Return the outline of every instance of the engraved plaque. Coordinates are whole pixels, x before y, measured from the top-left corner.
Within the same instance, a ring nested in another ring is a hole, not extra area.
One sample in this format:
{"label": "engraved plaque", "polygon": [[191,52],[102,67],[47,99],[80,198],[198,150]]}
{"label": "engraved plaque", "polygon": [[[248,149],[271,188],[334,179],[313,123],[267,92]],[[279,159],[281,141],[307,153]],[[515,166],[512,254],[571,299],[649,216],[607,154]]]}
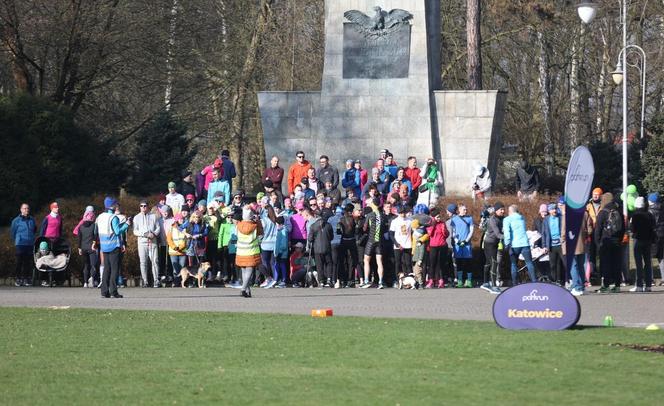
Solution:
{"label": "engraved plaque", "polygon": [[357,23],[344,23],[343,38],[343,79],[374,79],[407,78],[409,73],[411,24],[401,24],[388,34],[377,36],[367,35]]}

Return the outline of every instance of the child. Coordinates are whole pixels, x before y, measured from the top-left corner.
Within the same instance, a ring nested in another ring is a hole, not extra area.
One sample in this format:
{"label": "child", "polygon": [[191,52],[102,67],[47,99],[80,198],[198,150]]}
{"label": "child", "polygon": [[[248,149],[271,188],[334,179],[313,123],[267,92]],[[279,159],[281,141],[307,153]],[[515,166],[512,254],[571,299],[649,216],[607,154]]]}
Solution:
{"label": "child", "polygon": [[234,251],[231,255],[231,242],[235,226],[233,219],[233,209],[230,207],[226,207],[221,210],[222,218],[219,228],[217,241],[219,253],[221,271],[217,272],[216,280],[223,283],[224,281],[234,283],[238,281],[234,278],[234,272],[232,271],[234,267]]}
{"label": "child", "polygon": [[423,286],[423,265],[425,257],[426,248],[426,244],[429,238],[425,227],[421,225],[418,219],[414,219],[411,223],[413,244],[412,242],[412,250],[413,254],[412,258],[413,264],[413,271],[415,275],[416,283],[418,288]]}
{"label": "child", "polygon": [[276,287],[281,288],[285,288],[286,284],[288,265],[289,237],[289,230],[285,223],[285,218],[279,215],[276,219],[277,228],[276,241],[275,240],[274,254],[276,263],[274,275],[274,279],[277,283]]}
{"label": "child", "polygon": [[[454,244],[453,249],[453,254],[456,261],[457,269],[457,287],[464,287],[469,288],[473,287],[472,280],[472,248],[471,241],[474,229],[473,218],[467,214],[467,208],[463,205],[458,205],[458,215],[454,215],[451,219],[451,232]],[[464,272],[466,276],[465,284],[463,281]]]}
{"label": "child", "polygon": [[304,243],[299,242],[294,245],[294,250],[290,257],[290,278],[293,284],[293,287],[301,287],[300,283],[305,279],[306,274],[306,270],[304,266],[307,260],[303,257]]}

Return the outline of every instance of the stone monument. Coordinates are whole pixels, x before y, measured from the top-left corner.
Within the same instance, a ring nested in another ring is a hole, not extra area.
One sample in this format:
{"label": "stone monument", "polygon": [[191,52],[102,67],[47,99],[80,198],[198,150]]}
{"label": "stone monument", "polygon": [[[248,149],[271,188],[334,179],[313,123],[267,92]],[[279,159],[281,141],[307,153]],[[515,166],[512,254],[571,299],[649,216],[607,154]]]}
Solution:
{"label": "stone monument", "polygon": [[314,164],[320,154],[326,154],[342,173],[346,159],[362,159],[366,167],[372,166],[380,150],[386,148],[393,152],[397,162],[405,166],[407,157],[416,156],[421,166],[429,156],[435,158],[442,168],[445,194],[470,194],[470,176],[478,164],[486,166],[495,177],[506,94],[499,91],[441,91],[440,75],[440,0],[325,0],[325,51],[321,92],[259,92],[258,97],[267,161],[274,155],[280,156],[286,170],[297,150],[303,150]]}

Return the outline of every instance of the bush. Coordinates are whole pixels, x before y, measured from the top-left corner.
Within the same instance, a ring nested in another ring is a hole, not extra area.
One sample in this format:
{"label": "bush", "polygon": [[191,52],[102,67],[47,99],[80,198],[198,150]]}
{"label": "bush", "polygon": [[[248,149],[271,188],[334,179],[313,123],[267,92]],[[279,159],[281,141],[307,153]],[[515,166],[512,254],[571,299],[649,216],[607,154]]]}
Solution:
{"label": "bush", "polygon": [[106,152],[106,147],[97,141],[88,133],[77,126],[69,109],[45,99],[22,94],[14,97],[0,99],[0,183],[4,188],[0,198],[0,222],[7,223],[17,210],[21,202],[27,202],[35,207],[57,198],[89,193],[104,190],[117,183],[118,168],[122,168]]}
{"label": "bush", "polygon": [[658,192],[664,195],[664,159],[661,158],[664,156],[664,115],[660,115],[653,120],[649,127],[652,136],[645,150],[642,158],[645,175],[642,183],[648,192]]}

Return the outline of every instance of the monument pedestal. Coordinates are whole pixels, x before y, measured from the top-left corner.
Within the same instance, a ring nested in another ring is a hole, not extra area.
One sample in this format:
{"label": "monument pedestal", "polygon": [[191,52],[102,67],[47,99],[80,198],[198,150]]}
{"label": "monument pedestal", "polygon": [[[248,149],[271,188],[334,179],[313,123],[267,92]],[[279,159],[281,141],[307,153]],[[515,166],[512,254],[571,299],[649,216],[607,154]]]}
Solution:
{"label": "monument pedestal", "polygon": [[[369,168],[382,148],[390,149],[399,164],[405,165],[408,156],[416,156],[420,165],[430,156],[438,160],[443,171],[445,194],[469,194],[469,183],[473,168],[479,164],[487,166],[494,175],[500,146],[500,137],[506,94],[498,91],[439,91],[440,0],[396,0],[388,3],[393,9],[373,9],[386,3],[375,0],[326,0],[325,19],[326,40],[322,90],[318,92],[259,92],[258,97],[267,160],[276,155],[289,162],[296,150],[303,150],[311,158],[325,153],[341,171],[346,159],[361,159]],[[343,17],[353,6],[360,12],[347,14],[353,21]]]}

